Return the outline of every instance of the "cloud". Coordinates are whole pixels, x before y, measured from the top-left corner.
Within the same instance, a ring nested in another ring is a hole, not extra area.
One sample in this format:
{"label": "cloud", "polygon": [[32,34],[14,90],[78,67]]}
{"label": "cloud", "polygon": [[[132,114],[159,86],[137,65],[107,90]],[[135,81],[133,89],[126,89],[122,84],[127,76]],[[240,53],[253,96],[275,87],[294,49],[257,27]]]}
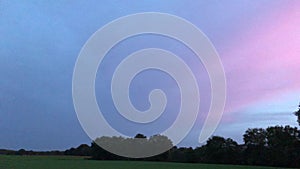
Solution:
{"label": "cloud", "polygon": [[235,40],[231,45],[232,49],[223,54],[223,61],[226,71],[228,86],[228,103],[226,108],[226,112],[234,112],[244,107],[263,100],[278,97],[282,93],[300,89],[300,79],[298,78],[300,73],[300,61],[299,57],[300,51],[300,38],[299,34],[300,22],[299,18],[300,14],[297,10],[295,4],[292,3],[282,8],[270,12],[265,16],[255,16],[258,17],[262,17],[258,23],[250,23],[247,29],[235,35]]}

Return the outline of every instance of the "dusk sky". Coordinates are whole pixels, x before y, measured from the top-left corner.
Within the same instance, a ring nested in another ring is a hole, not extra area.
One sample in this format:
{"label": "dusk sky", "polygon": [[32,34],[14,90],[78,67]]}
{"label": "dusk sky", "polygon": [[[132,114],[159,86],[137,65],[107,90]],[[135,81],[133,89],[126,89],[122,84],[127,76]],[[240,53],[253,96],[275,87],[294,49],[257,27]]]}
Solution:
{"label": "dusk sky", "polygon": [[[227,83],[227,100],[222,120],[214,135],[233,138],[241,144],[244,131],[248,128],[281,125],[297,126],[296,116],[292,113],[297,110],[300,100],[300,1],[294,0],[247,0],[229,0],[195,1],[191,0],[149,1],[62,1],[58,2],[36,1],[19,1],[9,0],[0,2],[0,140],[0,149],[57,150],[62,150],[79,145],[83,143],[90,144],[91,140],[83,130],[77,118],[72,99],[72,76],[77,57],[82,47],[92,34],[109,22],[126,15],[143,12],[159,12],[173,14],[188,20],[204,32],[211,41],[218,52],[224,67]],[[184,59],[193,71],[200,87],[201,99],[200,109],[198,118],[192,130],[179,146],[197,146],[199,136],[210,102],[210,83],[205,69],[201,63],[195,61],[195,55],[178,41],[166,37],[153,35],[142,35],[130,38],[116,45],[105,57],[102,68],[98,70],[96,82],[96,92],[98,103],[103,109],[106,118],[112,122],[117,119],[118,123],[113,127],[132,137],[139,132],[148,136],[158,133],[173,122],[177,114],[170,113],[178,111],[179,93],[178,88],[172,78],[163,73],[152,70],[139,74],[133,81],[130,90],[132,102],[137,109],[146,110],[149,106],[147,99],[149,92],[154,88],[164,89],[169,99],[165,114],[157,121],[148,125],[127,124],[115,111],[109,92],[110,79],[117,64],[129,54],[140,49],[152,47],[160,48],[171,51]]]}

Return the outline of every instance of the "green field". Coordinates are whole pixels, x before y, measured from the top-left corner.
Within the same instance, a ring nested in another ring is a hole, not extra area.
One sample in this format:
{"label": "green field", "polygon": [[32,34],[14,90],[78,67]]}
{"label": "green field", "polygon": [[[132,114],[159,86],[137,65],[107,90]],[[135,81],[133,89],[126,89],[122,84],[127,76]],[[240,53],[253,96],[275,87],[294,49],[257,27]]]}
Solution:
{"label": "green field", "polygon": [[86,160],[81,157],[57,156],[10,156],[0,155],[0,169],[273,169],[269,167],[260,167],[240,166],[224,165],[202,164],[190,164],[176,163],[154,162],[146,162],[124,161],[104,161]]}

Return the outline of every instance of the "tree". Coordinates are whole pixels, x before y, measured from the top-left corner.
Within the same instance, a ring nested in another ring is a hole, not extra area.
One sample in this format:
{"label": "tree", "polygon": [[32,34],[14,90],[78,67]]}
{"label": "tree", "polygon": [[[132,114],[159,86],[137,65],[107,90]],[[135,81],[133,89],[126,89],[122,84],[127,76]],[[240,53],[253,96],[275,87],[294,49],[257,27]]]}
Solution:
{"label": "tree", "polygon": [[[99,138],[92,142],[91,150],[92,158],[94,159],[107,160],[128,159],[111,153],[124,153],[119,155],[136,158],[145,157],[149,155],[155,154],[159,154],[155,156],[147,159],[148,160],[167,161],[169,157],[169,151],[167,151],[173,147],[171,140],[167,136],[157,135],[152,136],[148,139],[142,134],[138,134],[133,138],[114,137],[109,137],[103,136]],[[106,150],[101,147],[101,145],[105,147]],[[166,151],[163,154],[162,151]],[[147,160],[144,158],[143,159]]]}
{"label": "tree", "polygon": [[266,130],[261,128],[254,128],[252,129],[248,129],[243,136],[243,139],[245,143],[248,147],[250,145],[257,146],[265,146],[266,144]]}
{"label": "tree", "polygon": [[84,144],[82,144],[76,148],[71,148],[65,151],[64,153],[65,155],[80,156],[90,156],[91,154],[91,149],[88,145]]}
{"label": "tree", "polygon": [[252,129],[248,129],[243,136],[246,148],[244,151],[244,155],[245,161],[247,164],[254,165],[266,165],[268,162],[267,155],[267,149],[266,144],[267,146],[267,141],[266,130],[261,128],[256,128]]}
{"label": "tree", "polygon": [[175,162],[179,162],[183,163],[188,161],[187,160],[185,154],[185,149],[187,148],[177,148],[176,146],[174,147],[170,150],[171,154],[171,158],[170,161]]}
{"label": "tree", "polygon": [[297,121],[300,127],[300,102],[299,104],[298,111],[294,112],[294,113],[297,117]]}
{"label": "tree", "polygon": [[238,143],[233,140],[229,138],[226,139],[222,137],[218,136],[214,136],[208,140],[206,145],[204,147],[204,162],[212,163],[216,163],[229,164],[229,163],[233,164],[237,163],[237,162],[239,158],[239,150]]}
{"label": "tree", "polygon": [[[169,161],[170,155],[170,150],[173,146],[173,144],[171,140],[166,136],[162,135],[153,135],[155,136],[151,136],[145,145],[148,146],[148,150],[149,152],[149,147],[153,153],[157,154],[157,153],[161,153],[157,155],[149,158],[150,160],[161,161]],[[164,152],[162,154],[161,151],[166,151]]]}
{"label": "tree", "polygon": [[133,138],[146,138],[144,139],[148,138],[144,135],[139,133]]}
{"label": "tree", "polygon": [[280,126],[276,126],[272,127],[269,127],[266,129],[267,133],[267,145],[268,149],[269,165],[276,166],[287,166],[294,167],[299,166],[300,147],[300,143],[298,138],[299,134],[299,130],[295,127],[285,126],[286,127]]}
{"label": "tree", "polygon": [[17,151],[16,154],[17,155],[25,155],[26,154],[26,150],[25,149],[21,149]]}
{"label": "tree", "polygon": [[296,127],[284,126],[286,127],[280,126],[273,126],[266,129],[261,129],[256,128],[252,129],[248,129],[244,135],[244,139],[246,148],[244,152],[244,156],[246,164],[253,165],[262,165],[286,167],[299,167],[300,163],[300,145],[299,136],[300,132]]}
{"label": "tree", "polygon": [[121,137],[111,137],[103,136],[99,138],[92,142],[91,147],[91,151],[92,159],[105,160],[122,160],[126,158],[121,157],[110,152],[104,149],[100,146],[97,144],[108,145],[108,147],[124,148],[126,148],[127,147],[122,147],[123,145],[124,144],[120,144],[125,141],[125,138]]}

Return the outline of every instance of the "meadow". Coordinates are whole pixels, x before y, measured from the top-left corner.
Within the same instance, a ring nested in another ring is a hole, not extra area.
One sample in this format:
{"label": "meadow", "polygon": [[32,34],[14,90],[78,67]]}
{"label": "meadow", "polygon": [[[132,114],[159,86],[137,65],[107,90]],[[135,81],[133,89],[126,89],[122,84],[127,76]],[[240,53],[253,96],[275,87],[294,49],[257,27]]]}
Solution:
{"label": "meadow", "polygon": [[83,157],[63,156],[30,156],[0,155],[0,169],[276,169],[271,167],[247,166],[222,165],[208,164],[198,164],[178,163],[156,162],[127,161],[105,161],[87,160]]}

